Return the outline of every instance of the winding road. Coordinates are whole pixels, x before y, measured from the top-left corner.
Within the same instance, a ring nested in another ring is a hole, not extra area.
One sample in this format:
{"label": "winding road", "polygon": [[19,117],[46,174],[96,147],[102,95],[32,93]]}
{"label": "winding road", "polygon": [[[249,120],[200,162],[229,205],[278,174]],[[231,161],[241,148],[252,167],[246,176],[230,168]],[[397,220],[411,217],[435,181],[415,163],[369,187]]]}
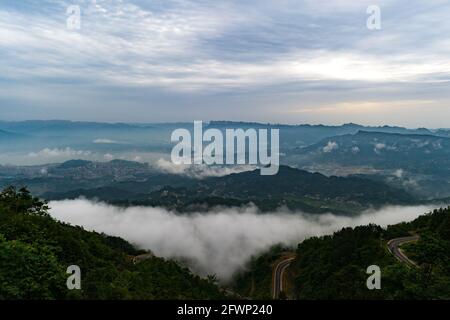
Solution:
{"label": "winding road", "polygon": [[[415,262],[408,258],[400,248],[404,244],[417,241],[419,238],[418,234],[413,236],[397,238],[390,240],[387,244],[388,250],[400,261],[406,264],[411,267],[419,267]],[[272,293],[273,299],[278,299],[281,292],[284,291],[283,283],[283,279],[284,273],[291,263],[295,259],[294,257],[290,257],[284,259],[277,263],[275,267],[273,272],[273,276]]]}
{"label": "winding road", "polygon": [[411,267],[418,267],[418,265],[413,261],[407,257],[401,249],[400,246],[404,244],[417,241],[420,237],[416,235],[414,236],[413,236],[397,238],[390,240],[387,245],[390,252],[400,261],[406,264]]}
{"label": "winding road", "polygon": [[273,299],[278,299],[281,292],[284,291],[283,282],[283,278],[285,270],[288,268],[291,263],[295,258],[291,257],[281,261],[275,266],[273,274],[273,284],[272,289],[273,291],[272,296],[273,294]]}

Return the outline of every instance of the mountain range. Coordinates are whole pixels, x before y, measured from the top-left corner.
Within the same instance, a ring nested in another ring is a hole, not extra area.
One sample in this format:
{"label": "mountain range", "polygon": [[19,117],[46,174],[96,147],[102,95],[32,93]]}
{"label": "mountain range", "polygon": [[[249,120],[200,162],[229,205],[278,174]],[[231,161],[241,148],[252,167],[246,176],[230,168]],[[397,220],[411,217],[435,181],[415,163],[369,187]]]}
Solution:
{"label": "mountain range", "polygon": [[240,206],[253,203],[262,211],[276,210],[281,207],[315,213],[328,212],[343,214],[353,214],[369,208],[390,204],[411,204],[416,202],[415,198],[403,190],[391,187],[382,182],[358,177],[328,177],[318,173],[312,173],[282,165],[278,174],[273,176],[260,175],[259,169],[217,177],[210,177],[199,179],[182,175],[162,173],[146,164],[120,160],[113,160],[109,162],[94,162],[82,160],[71,160],[60,164],[54,164],[46,166],[20,167],[0,167],[0,186],[14,185],[18,187],[27,187],[34,193],[47,200],[75,199],[81,196],[122,205],[143,205],[160,206],[184,212],[207,210],[215,206]]}
{"label": "mountain range", "polygon": [[359,131],[355,134],[347,134],[324,139],[319,142],[304,148],[298,148],[290,153],[286,160],[287,162],[304,169],[312,171],[318,171],[330,175],[350,175],[359,174],[371,178],[382,180],[394,186],[403,188],[424,198],[450,197],[450,138],[426,134],[405,134]]}
{"label": "mountain range", "polygon": [[[80,195],[120,203],[160,204],[166,206],[197,208],[203,204],[227,204],[240,205],[252,202],[264,210],[272,210],[277,206],[316,211],[329,210],[342,212],[342,196],[334,195],[330,197],[324,191],[332,181],[333,187],[343,183],[332,176],[342,177],[356,185],[356,178],[362,179],[370,186],[368,192],[383,186],[394,204],[400,199],[412,198],[419,200],[445,199],[450,197],[450,131],[446,129],[431,130],[425,128],[413,129],[391,126],[374,127],[349,124],[340,126],[268,124],[243,122],[213,121],[204,123],[205,128],[228,129],[280,129],[280,161],[282,165],[321,174],[310,178],[306,174],[289,176],[282,172],[275,182],[260,181],[249,173],[214,179],[195,179],[191,176],[171,174],[156,168],[155,164],[159,159],[168,157],[173,146],[170,140],[171,132],[177,128],[193,129],[193,123],[171,123],[149,124],[78,122],[54,120],[48,121],[0,122],[0,185],[6,186],[10,183],[27,186],[35,193],[52,199],[73,198]],[[355,197],[351,185],[346,185],[350,190],[344,211],[354,212],[371,206],[390,202],[378,192],[373,198],[373,203],[361,205],[361,201],[367,201],[371,196]],[[248,184],[242,183],[245,179],[266,187],[276,196],[262,195]],[[288,191],[286,186],[296,179],[298,184],[307,184],[310,190],[301,190],[296,186],[293,191]],[[283,181],[281,195],[271,188],[271,184]],[[221,184],[229,184],[230,189],[221,188]],[[317,193],[316,183],[322,187],[322,191]],[[169,203],[174,196],[177,200]]]}

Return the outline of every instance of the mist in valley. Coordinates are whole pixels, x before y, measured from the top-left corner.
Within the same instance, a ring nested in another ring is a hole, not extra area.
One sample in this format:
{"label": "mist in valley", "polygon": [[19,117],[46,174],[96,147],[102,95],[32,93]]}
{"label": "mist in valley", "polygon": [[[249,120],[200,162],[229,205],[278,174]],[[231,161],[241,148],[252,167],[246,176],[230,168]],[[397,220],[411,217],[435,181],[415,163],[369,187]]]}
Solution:
{"label": "mist in valley", "polygon": [[276,244],[294,247],[307,237],[330,234],[346,226],[355,226],[373,223],[383,226],[411,220],[435,208],[431,206],[408,206],[402,207],[394,206],[375,211],[367,211],[356,217],[337,216],[332,214],[313,215],[281,209],[276,212],[261,214],[256,207],[250,206],[239,208],[218,208],[207,213],[198,213],[183,215],[172,212],[162,208],[146,207],[133,207],[123,208],[84,199],[55,201],[50,203],[51,215],[57,219],[75,225],[81,225],[86,229],[121,237],[144,249],[149,249],[157,256],[182,260],[186,262],[193,271],[201,275],[214,274],[222,281],[228,281],[235,272],[244,268],[252,256],[260,254]]}

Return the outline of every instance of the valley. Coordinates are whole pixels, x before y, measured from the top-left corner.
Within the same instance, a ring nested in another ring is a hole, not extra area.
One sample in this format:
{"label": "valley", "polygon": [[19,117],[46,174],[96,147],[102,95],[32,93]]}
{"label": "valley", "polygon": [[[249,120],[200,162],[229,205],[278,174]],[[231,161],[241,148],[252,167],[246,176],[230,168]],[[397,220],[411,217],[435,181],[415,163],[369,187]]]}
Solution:
{"label": "valley", "polygon": [[[435,229],[417,223],[429,208],[445,207],[449,202],[449,172],[450,138],[446,130],[410,129],[395,127],[367,127],[352,124],[334,127],[302,125],[296,126],[225,122],[207,122],[204,128],[275,128],[281,130],[280,165],[277,175],[265,176],[257,166],[187,166],[176,168],[166,159],[171,145],[164,137],[172,129],[185,124],[109,124],[55,121],[22,123],[0,122],[0,134],[10,140],[0,146],[8,156],[18,147],[27,152],[28,164],[10,164],[3,162],[0,166],[0,188],[4,189],[3,243],[6,247],[16,240],[35,248],[38,244],[30,241],[30,230],[13,237],[12,232],[18,228],[7,204],[22,198],[45,218],[20,216],[24,225],[37,223],[71,233],[80,226],[89,230],[77,237],[92,237],[93,243],[76,244],[81,241],[73,238],[71,248],[51,229],[43,232],[64,251],[71,250],[70,259],[55,250],[48,258],[64,263],[72,258],[89,269],[88,288],[81,297],[155,298],[213,298],[279,299],[384,298],[391,299],[411,297],[409,289],[413,277],[421,277],[422,269],[406,271],[386,249],[389,239],[406,237],[413,231],[421,234],[417,245],[405,244],[409,256],[420,264],[428,263],[428,241],[440,241],[426,236]],[[357,281],[363,281],[363,263],[380,263],[387,271],[387,279],[398,279],[402,286],[388,284],[383,294],[361,290]],[[102,262],[76,256],[76,246],[84,246],[86,255],[98,241],[112,247],[104,251],[119,250],[122,261],[104,255]],[[414,297],[446,296],[447,292],[439,287],[447,281],[441,260],[434,262],[437,287],[412,293]],[[114,264],[109,280],[92,279],[104,261]],[[150,282],[163,292],[159,297],[155,291],[146,291]],[[141,285],[127,271],[149,280]],[[52,219],[47,215],[46,200],[50,202]],[[446,210],[435,214],[445,220]],[[329,267],[332,260],[338,265],[337,269]],[[194,291],[182,286],[190,282]],[[324,270],[318,276],[312,273],[317,269]],[[317,281],[327,283],[324,287],[317,286]],[[88,291],[94,287],[103,289],[99,291]],[[168,284],[176,273],[175,283]],[[44,147],[44,142],[49,140],[53,143]]]}

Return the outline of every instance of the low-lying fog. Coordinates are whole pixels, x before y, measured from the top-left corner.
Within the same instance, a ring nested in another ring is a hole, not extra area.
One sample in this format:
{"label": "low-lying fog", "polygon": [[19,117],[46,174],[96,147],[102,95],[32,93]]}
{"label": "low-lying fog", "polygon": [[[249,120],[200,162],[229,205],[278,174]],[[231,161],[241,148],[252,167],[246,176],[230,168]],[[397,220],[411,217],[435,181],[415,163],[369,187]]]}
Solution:
{"label": "low-lying fog", "polygon": [[59,220],[84,227],[88,230],[94,230],[121,237],[143,248],[152,250],[157,256],[187,260],[192,270],[203,275],[215,273],[221,280],[226,281],[236,271],[244,267],[252,255],[259,254],[275,244],[281,243],[290,246],[294,246],[307,237],[332,233],[343,227],[362,225],[373,223],[385,226],[404,221],[410,221],[434,208],[430,206],[400,207],[387,207],[378,211],[369,211],[357,217],[351,218],[329,214],[312,216],[302,213],[292,213],[284,209],[270,214],[258,214],[257,208],[249,207],[237,209],[224,208],[202,214],[178,215],[161,208],[140,207],[121,208],[101,203],[80,199],[74,200],[55,201],[50,203],[52,216]]}

